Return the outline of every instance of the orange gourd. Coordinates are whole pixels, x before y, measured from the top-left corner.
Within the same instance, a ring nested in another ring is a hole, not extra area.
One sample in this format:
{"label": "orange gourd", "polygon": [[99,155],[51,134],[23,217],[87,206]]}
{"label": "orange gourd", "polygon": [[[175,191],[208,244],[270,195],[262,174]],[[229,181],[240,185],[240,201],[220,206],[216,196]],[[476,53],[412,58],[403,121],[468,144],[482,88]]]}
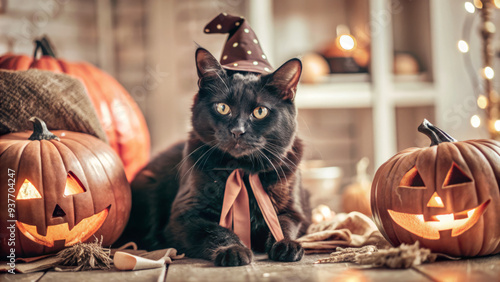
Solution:
{"label": "orange gourd", "polygon": [[499,188],[500,174],[500,142],[492,140],[479,140],[457,141],[443,131],[424,120],[418,129],[432,140],[430,148],[410,148],[402,151],[380,166],[374,178],[371,193],[371,204],[373,217],[381,232],[389,242],[396,246],[405,243],[410,244],[420,240],[420,245],[436,252],[466,257],[495,254],[500,252],[500,192]]}
{"label": "orange gourd", "polygon": [[[34,56],[7,54],[0,57],[0,69],[14,70],[41,69],[70,75],[81,80],[85,86],[102,126],[106,133],[110,145],[123,162],[128,179],[132,180],[135,175],[149,160],[150,136],[145,120],[138,106],[128,92],[112,77],[89,63],[83,62],[69,62],[65,60],[56,58],[48,39],[36,40]],[[40,50],[43,56],[37,60],[36,56]]]}
{"label": "orange gourd", "polygon": [[32,132],[13,133],[0,136],[0,200],[3,204],[0,213],[0,255],[4,258],[9,256],[22,257],[36,256],[55,252],[79,242],[102,240],[103,246],[109,246],[119,238],[127,223],[131,206],[131,191],[120,160],[110,147],[100,140],[88,134],[60,130],[51,132],[47,130],[45,123],[37,118],[32,118],[36,129]]}
{"label": "orange gourd", "polygon": [[367,173],[367,169],[369,164],[369,160],[365,157],[358,162],[356,167],[357,169],[356,181],[353,183],[346,187],[342,195],[342,203],[343,211],[347,213],[355,211],[360,212],[368,216],[372,216],[371,212],[370,203],[370,198],[371,182],[369,177]]}

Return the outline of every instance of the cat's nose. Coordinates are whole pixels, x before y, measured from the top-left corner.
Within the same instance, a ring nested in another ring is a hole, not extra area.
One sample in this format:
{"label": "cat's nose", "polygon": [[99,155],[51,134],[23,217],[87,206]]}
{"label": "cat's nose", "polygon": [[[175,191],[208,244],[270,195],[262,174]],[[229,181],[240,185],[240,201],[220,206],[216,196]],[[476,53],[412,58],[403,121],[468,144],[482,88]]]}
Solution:
{"label": "cat's nose", "polygon": [[232,129],[231,130],[231,131],[233,138],[238,139],[236,138],[240,138],[244,133],[245,135],[245,131],[243,127],[237,127]]}

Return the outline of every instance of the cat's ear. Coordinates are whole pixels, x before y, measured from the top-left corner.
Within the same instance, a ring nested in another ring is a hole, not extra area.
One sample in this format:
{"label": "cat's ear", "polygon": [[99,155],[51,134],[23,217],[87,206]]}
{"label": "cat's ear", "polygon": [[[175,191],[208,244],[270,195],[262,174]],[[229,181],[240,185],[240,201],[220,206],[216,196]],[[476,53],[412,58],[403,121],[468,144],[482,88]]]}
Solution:
{"label": "cat's ear", "polygon": [[276,89],[279,93],[282,99],[287,100],[293,100],[295,96],[297,85],[299,81],[301,75],[302,69],[302,65],[300,60],[296,58],[290,60],[285,63],[273,73],[265,77],[266,81],[266,86],[271,86]]}
{"label": "cat's ear", "polygon": [[196,64],[198,75],[200,79],[207,75],[215,74],[218,72],[223,71],[222,67],[215,57],[208,51],[206,49],[202,48],[198,48],[196,51]]}

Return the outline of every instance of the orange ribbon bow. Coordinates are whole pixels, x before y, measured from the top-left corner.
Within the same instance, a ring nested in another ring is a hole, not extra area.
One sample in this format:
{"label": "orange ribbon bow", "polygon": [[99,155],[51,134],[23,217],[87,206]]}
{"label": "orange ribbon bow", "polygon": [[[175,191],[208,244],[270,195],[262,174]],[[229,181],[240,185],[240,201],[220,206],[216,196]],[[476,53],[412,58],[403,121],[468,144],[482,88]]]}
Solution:
{"label": "orange ribbon bow", "polygon": [[[220,221],[219,225],[234,231],[234,232],[248,248],[251,248],[251,238],[250,240],[251,229],[249,200],[248,193],[242,178],[242,173],[241,169],[235,169],[229,176],[226,183],[224,198]],[[250,174],[249,179],[250,185],[266,223],[277,242],[284,239],[283,233],[279,221],[268,194],[264,190],[261,182],[257,174]]]}

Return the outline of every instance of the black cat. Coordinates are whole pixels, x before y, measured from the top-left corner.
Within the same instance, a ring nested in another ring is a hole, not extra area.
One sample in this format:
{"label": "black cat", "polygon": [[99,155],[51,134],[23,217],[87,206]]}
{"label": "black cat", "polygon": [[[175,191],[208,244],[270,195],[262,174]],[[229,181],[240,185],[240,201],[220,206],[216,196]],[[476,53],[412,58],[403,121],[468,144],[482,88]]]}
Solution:
{"label": "black cat", "polygon": [[270,259],[278,261],[299,261],[305,252],[294,239],[305,233],[310,215],[306,192],[302,189],[298,166],[302,156],[302,142],[296,135],[296,111],[293,101],[297,84],[301,73],[301,62],[297,59],[289,60],[273,73],[265,75],[224,70],[216,59],[205,49],[199,48],[196,52],[196,62],[199,78],[199,91],[195,97],[192,109],[192,129],[186,142],[178,144],[162,153],[150,162],[132,181],[133,203],[130,221],[125,236],[137,242],[140,248],[153,249],[174,247],[188,256],[212,260],[218,266],[234,266],[250,264],[252,260],[252,251],[244,246],[236,234],[219,225],[227,176],[235,169],[243,169],[245,186],[249,187],[248,174],[258,174],[263,186],[275,208],[285,239],[276,242],[265,222],[251,189],[247,189],[250,201],[251,223],[251,244],[253,250],[268,253]]}

